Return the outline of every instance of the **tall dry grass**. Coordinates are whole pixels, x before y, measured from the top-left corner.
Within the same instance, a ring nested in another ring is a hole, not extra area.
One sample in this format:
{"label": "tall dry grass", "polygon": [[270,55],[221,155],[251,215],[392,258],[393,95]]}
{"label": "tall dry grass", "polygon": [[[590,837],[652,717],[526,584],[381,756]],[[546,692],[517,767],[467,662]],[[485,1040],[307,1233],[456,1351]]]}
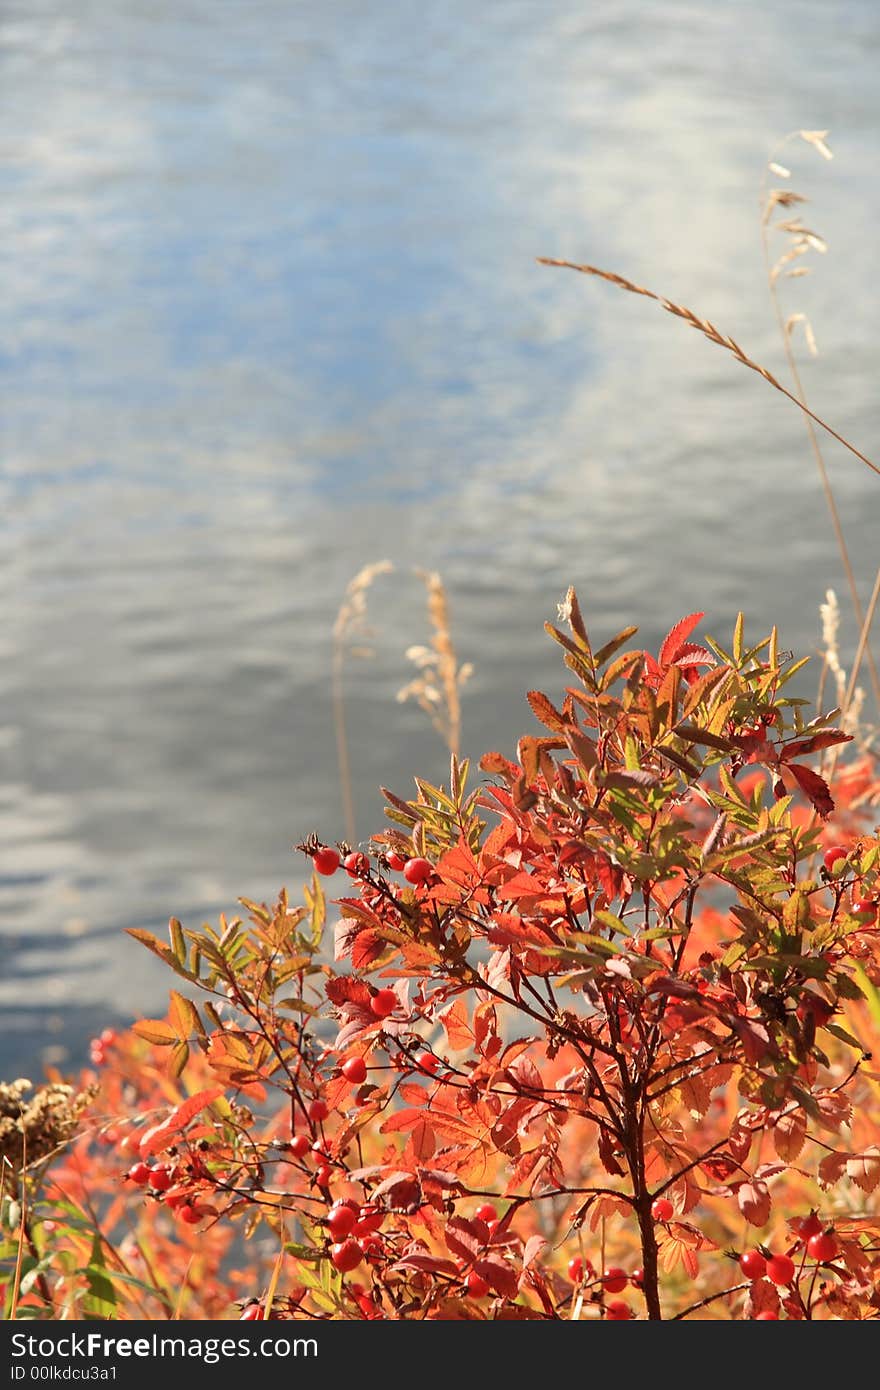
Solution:
{"label": "tall dry grass", "polygon": [[682,320],[712,342],[728,351],[744,366],[755,372],[776,390],[791,401],[804,413],[875,473],[880,475],[880,467],[788,390],[767,368],[749,356],[732,337],[725,335],[708,320],[700,317],[692,310],[637,284],[621,275],[586,263],[581,264],[558,258],[537,257],[537,263],[545,266],[568,269],[599,278],[628,292],[657,302],[665,311]]}
{"label": "tall dry grass", "polygon": [[[816,253],[824,255],[828,248],[824,237],[806,225],[797,210],[809,200],[790,186],[771,186],[768,175],[787,181],[791,179],[791,170],[778,159],[788,146],[805,144],[828,162],[834,157],[826,141],[827,131],[796,130],[779,141],[763,173],[761,184],[761,240],[768,290],[797,399],[805,410],[807,399],[794,348],[794,333],[800,326],[810,355],[819,355],[815,335],[808,317],[801,311],[785,314],[780,297],[780,281],[800,278],[811,273],[811,267],[803,259]],[[856,681],[863,654],[867,661],[876,705],[880,711],[880,681],[868,637],[870,631],[880,574],[878,569],[871,609],[867,618],[862,606],[839,513],[818,435],[811,414],[804,414],[804,420],[846,577],[852,606],[861,633],[851,687],[840,692],[845,715],[856,696]],[[775,259],[770,245],[774,234],[781,234],[785,240],[785,248]]]}
{"label": "tall dry grass", "polygon": [[[404,656],[416,667],[416,674],[397,693],[397,702],[414,700],[425,713],[455,759],[459,758],[461,735],[461,690],[473,671],[472,663],[460,663],[453,639],[448,595],[440,573],[416,568],[414,573],[424,585],[430,634],[427,643],[408,647]],[[345,700],[345,666],[348,657],[370,658],[375,654],[372,641],[376,634],[368,613],[368,594],[376,578],[396,571],[392,562],[384,560],[366,565],[349,581],[333,627],[332,696],[339,778],[347,840],[353,845],[356,840],[356,824]]]}

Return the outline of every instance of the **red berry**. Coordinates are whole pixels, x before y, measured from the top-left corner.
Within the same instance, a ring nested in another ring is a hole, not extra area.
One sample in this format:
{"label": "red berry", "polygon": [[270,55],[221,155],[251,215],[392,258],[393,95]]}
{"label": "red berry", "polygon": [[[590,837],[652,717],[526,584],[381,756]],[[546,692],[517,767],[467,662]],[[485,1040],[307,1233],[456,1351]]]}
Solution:
{"label": "red berry", "polygon": [[877,903],[863,891],[856,891],[851,896],[851,913],[861,924],[869,924],[875,922],[877,915]]}
{"label": "red berry", "polygon": [[260,1303],[251,1303],[242,1311],[240,1320],[261,1320],[265,1318],[265,1313]]}
{"label": "red berry", "polygon": [[767,1262],[758,1250],[747,1250],[740,1256],[740,1264],[744,1274],[751,1280],[756,1280],[763,1277],[767,1268]]}
{"label": "red berry", "polygon": [[468,1274],[466,1281],[467,1290],[470,1295],[476,1298],[484,1297],[489,1291],[489,1284],[478,1274],[475,1269]]}
{"label": "red berry", "polygon": [[309,1137],[304,1134],[296,1134],[291,1139],[288,1146],[291,1153],[297,1158],[303,1158],[309,1151],[311,1147],[311,1143]]}
{"label": "red berry", "polygon": [[395,851],[391,851],[386,856],[386,861],[389,868],[393,871],[398,872],[404,869],[406,861],[404,857]]}
{"label": "red berry", "polygon": [[333,1174],[332,1167],[326,1164],[323,1164],[316,1170],[315,1177],[316,1184],[321,1188],[325,1188],[329,1187]]}
{"label": "red berry", "polygon": [[128,1171],[127,1175],[130,1181],[142,1186],[149,1182],[152,1171],[147,1164],[141,1161],[134,1164]]}
{"label": "red berry", "polygon": [[356,1240],[348,1239],[342,1242],[331,1245],[330,1254],[332,1262],[337,1269],[344,1273],[350,1272],[358,1266],[363,1259],[363,1251],[360,1244]]}
{"label": "red berry", "polygon": [[778,1320],[778,1314],[768,1309],[757,1314],[755,1320]]}
{"label": "red berry", "polygon": [[426,859],[421,857],[407,859],[403,869],[404,878],[412,885],[417,885],[425,882],[432,877],[434,872],[433,865]]}
{"label": "red berry", "polygon": [[497,1211],[493,1204],[488,1203],[484,1203],[476,1208],[474,1215],[476,1219],[487,1224],[493,1221],[497,1220]]}
{"label": "red berry", "polygon": [[441,1064],[439,1059],[432,1052],[423,1051],[417,1055],[415,1061],[418,1068],[423,1072],[431,1074],[435,1074]]}
{"label": "red berry", "polygon": [[658,1222],[664,1223],[669,1221],[673,1214],[674,1210],[672,1202],[668,1198],[660,1197],[653,1202],[651,1211],[653,1219]]}
{"label": "red berry", "polygon": [[377,991],[370,1000],[370,1009],[377,1018],[385,1018],[395,1010],[398,1004],[397,994],[391,988],[384,988]]}
{"label": "red berry", "polygon": [[164,1165],[160,1165],[150,1170],[149,1184],[152,1189],[158,1192],[166,1192],[172,1185],[172,1178],[168,1169]]}
{"label": "red berry", "polygon": [[379,1236],[372,1234],[368,1234],[358,1239],[365,1256],[370,1259],[375,1259],[380,1257],[384,1250],[384,1244],[382,1240]]}
{"label": "red berry", "polygon": [[828,1232],[821,1232],[809,1238],[807,1252],[810,1258],[818,1263],[830,1261],[835,1257],[838,1251],[837,1242],[832,1234]]}
{"label": "red berry", "polygon": [[315,869],[324,876],[332,876],[339,867],[341,860],[338,851],[331,847],[320,847],[312,856]]}
{"label": "red berry", "polygon": [[839,876],[846,868],[848,853],[847,847],[842,845],[834,845],[825,852],[823,860],[826,871],[833,876]]}
{"label": "red berry", "polygon": [[638,1268],[631,1273],[630,1277],[630,1281],[633,1287],[640,1290],[643,1286],[644,1280],[644,1272],[642,1268]]}
{"label": "red berry", "polygon": [[817,1214],[813,1210],[808,1217],[804,1218],[798,1223],[797,1228],[798,1234],[802,1240],[807,1241],[813,1236],[822,1232],[822,1225]]}
{"label": "red berry", "polygon": [[621,1300],[612,1300],[606,1307],[606,1318],[609,1320],[629,1320],[632,1316],[629,1308],[625,1302]]}
{"label": "red berry", "polygon": [[116,1034],[115,1030],[111,1028],[107,1028],[101,1032],[99,1042],[106,1048],[114,1045],[116,1041]]}
{"label": "red berry", "polygon": [[193,1225],[199,1223],[202,1219],[202,1214],[192,1205],[188,1203],[179,1207],[177,1213],[180,1220],[186,1224]]}
{"label": "red berry", "polygon": [[345,857],[344,866],[349,876],[355,879],[365,876],[369,870],[370,865],[369,860],[365,854],[358,852],[352,852]]}
{"label": "red berry", "polygon": [[628,1279],[626,1272],[622,1269],[618,1267],[610,1267],[605,1270],[603,1277],[603,1285],[607,1292],[614,1294],[621,1292],[626,1286]]}
{"label": "red berry", "polygon": [[308,1105],[308,1115],[310,1120],[314,1123],[319,1123],[326,1119],[329,1113],[329,1108],[326,1102],[322,1098],[317,1098]]}
{"label": "red berry", "polygon": [[795,1274],[795,1266],[793,1260],[787,1255],[773,1255],[767,1262],[766,1270],[767,1276],[774,1284],[786,1286],[791,1284]]}
{"label": "red berry", "polygon": [[340,1203],[332,1207],[328,1215],[327,1222],[334,1239],[341,1240],[352,1233],[357,1221],[357,1215],[354,1209],[350,1206]]}
{"label": "red berry", "polygon": [[356,1301],[359,1308],[364,1317],[369,1320],[383,1319],[383,1315],[379,1307],[375,1304],[371,1298],[364,1296],[358,1298]]}
{"label": "red berry", "polygon": [[366,1079],[367,1073],[367,1069],[366,1064],[363,1058],[359,1056],[352,1056],[343,1065],[341,1069],[342,1074],[348,1082],[354,1085],[359,1085]]}
{"label": "red berry", "polygon": [[568,1276],[572,1282],[577,1284],[582,1281],[584,1269],[584,1262],[581,1256],[576,1256],[569,1260],[567,1268]]}

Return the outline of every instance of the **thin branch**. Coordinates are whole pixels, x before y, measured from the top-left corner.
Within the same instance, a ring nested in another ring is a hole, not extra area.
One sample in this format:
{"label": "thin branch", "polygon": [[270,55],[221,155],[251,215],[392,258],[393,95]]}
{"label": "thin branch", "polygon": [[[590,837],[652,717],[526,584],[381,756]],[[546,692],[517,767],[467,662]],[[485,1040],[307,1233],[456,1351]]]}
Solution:
{"label": "thin branch", "polygon": [[750,1288],[749,1282],[745,1282],[712,1294],[702,1299],[675,1315],[671,1320],[682,1320],[692,1313],[716,1301],[729,1295]]}

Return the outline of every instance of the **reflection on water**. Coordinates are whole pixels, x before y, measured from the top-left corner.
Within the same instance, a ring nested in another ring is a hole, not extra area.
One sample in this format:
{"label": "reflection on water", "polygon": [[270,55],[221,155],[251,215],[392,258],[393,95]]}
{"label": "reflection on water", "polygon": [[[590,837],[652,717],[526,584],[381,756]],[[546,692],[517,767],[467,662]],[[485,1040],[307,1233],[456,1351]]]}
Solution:
{"label": "reflection on water", "polygon": [[[780,358],[761,281],[756,214],[759,173],[772,137],[798,124],[831,128],[835,163],[797,152],[795,185],[815,199],[809,215],[832,245],[815,278],[792,282],[788,305],[811,313],[824,357],[804,370],[815,402],[871,453],[876,431],[876,180],[878,9],[868,0],[790,5],[496,3],[415,9],[399,0],[294,7],[279,0],[188,0],[151,4],[9,0],[0,19],[0,244],[3,262],[0,603],[0,914],[5,952],[3,1054],[12,1071],[41,1048],[74,1047],[111,1018],[159,1005],[162,969],[121,933],[126,925],[160,926],[172,911],[192,922],[302,876],[289,845],[314,828],[328,839],[343,831],[328,703],[329,631],[345,581],[369,558],[439,567],[448,581],[460,655],[477,663],[463,709],[467,750],[510,746],[529,715],[521,691],[563,680],[541,625],[572,580],[597,631],[637,620],[651,642],[681,613],[705,606],[710,630],[724,633],[741,605],[759,628],[776,619],[788,646],[812,648],[825,586],[844,587],[800,422],[760,381],[646,304],[533,262],[538,253],[590,259],[620,269],[705,313],[776,369]],[[378,658],[359,669],[350,711],[361,834],[379,823],[379,781],[404,789],[413,770],[442,778],[446,755],[415,709],[395,705],[406,645],[423,637],[421,588],[386,578],[373,594]],[[832,448],[828,457],[858,572],[867,586],[876,539],[876,492],[869,472]]]}

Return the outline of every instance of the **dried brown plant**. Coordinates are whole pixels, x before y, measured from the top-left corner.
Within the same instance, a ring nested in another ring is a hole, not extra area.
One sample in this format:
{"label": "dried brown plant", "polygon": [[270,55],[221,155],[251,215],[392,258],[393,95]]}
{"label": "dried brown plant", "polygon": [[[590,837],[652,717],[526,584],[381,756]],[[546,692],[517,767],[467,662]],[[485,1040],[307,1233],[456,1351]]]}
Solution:
{"label": "dried brown plant", "polygon": [[874,472],[880,475],[880,468],[779,382],[767,368],[748,356],[734,339],[721,333],[709,320],[699,317],[695,312],[619,275],[588,264],[580,264],[561,259],[538,257],[538,263],[546,266],[566,268],[602,279],[626,291],[655,301],[667,312],[687,323],[712,342],[730,352],[740,363],[758,374],[770,385],[790,400],[804,413]]}
{"label": "dried brown plant", "polygon": [[0,1163],[7,1164],[18,1174],[26,1163],[34,1164],[54,1153],[72,1137],[76,1130],[79,1118],[94,1093],[89,1091],[77,1093],[71,1086],[57,1083],[49,1083],[34,1090],[33,1083],[25,1078],[0,1084]]}
{"label": "dried brown plant", "polygon": [[460,691],[474,669],[470,663],[459,665],[451,634],[447,594],[440,573],[416,569],[416,573],[426,587],[428,615],[433,631],[429,646],[415,645],[407,649],[406,656],[417,668],[417,675],[397,693],[398,702],[414,699],[425,712],[455,758],[459,758],[461,726]]}
{"label": "dried brown plant", "polygon": [[[832,153],[826,142],[827,131],[798,130],[791,132],[780,141],[765,169],[761,187],[761,237],[769,292],[798,403],[806,410],[806,395],[794,350],[793,334],[798,325],[802,326],[808,351],[815,357],[818,352],[814,332],[808,317],[802,311],[785,315],[779,293],[779,279],[800,278],[810,273],[811,267],[801,262],[810,252],[827,253],[827,242],[818,233],[805,225],[800,216],[787,216],[791,209],[807,203],[807,198],[788,187],[770,186],[768,175],[787,180],[791,178],[791,170],[776,158],[788,145],[806,143],[826,160],[832,160]],[[850,701],[855,699],[855,681],[863,653],[867,659],[876,705],[880,710],[880,681],[868,638],[871,625],[863,610],[839,514],[813,418],[808,411],[804,419],[848,585],[852,606],[864,640],[860,640],[858,658],[853,674],[851,691],[840,690],[838,702],[847,716]],[[772,234],[779,232],[786,238],[786,249],[774,260],[770,245]]]}
{"label": "dried brown plant", "polygon": [[[398,702],[413,698],[427,714],[453,754],[458,757],[461,731],[460,690],[472,672],[471,664],[459,665],[451,633],[448,598],[441,576],[437,572],[415,569],[415,573],[426,587],[428,616],[432,631],[429,646],[410,646],[405,656],[416,665],[418,673],[397,695]],[[369,590],[378,577],[394,572],[395,567],[389,560],[366,564],[348,584],[333,627],[333,666],[332,693],[339,773],[347,840],[352,844],[357,840],[344,694],[344,670],[347,657],[369,658],[374,655],[372,640],[377,634],[370,622],[367,602]]]}
{"label": "dried brown plant", "polygon": [[339,773],[346,835],[350,843],[354,843],[356,834],[353,793],[344,701],[344,669],[346,656],[365,658],[374,655],[370,642],[376,634],[369,621],[367,594],[374,581],[380,576],[393,572],[394,566],[390,561],[384,560],[365,565],[348,583],[333,628],[332,698]]}

